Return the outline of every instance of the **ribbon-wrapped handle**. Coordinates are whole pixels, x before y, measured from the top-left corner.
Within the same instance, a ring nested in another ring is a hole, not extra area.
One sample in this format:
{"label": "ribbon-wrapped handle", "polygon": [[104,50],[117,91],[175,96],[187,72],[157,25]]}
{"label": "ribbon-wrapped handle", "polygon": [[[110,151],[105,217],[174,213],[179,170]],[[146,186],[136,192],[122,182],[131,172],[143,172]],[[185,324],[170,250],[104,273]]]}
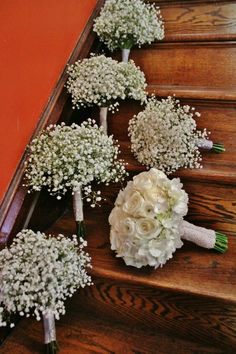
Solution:
{"label": "ribbon-wrapped handle", "polygon": [[198,246],[210,249],[214,249],[219,252],[224,253],[228,248],[228,241],[227,236],[223,234],[210,229],[207,229],[202,227],[196,226],[186,221],[183,221],[181,233],[181,237],[182,239],[190,241],[198,245]]}

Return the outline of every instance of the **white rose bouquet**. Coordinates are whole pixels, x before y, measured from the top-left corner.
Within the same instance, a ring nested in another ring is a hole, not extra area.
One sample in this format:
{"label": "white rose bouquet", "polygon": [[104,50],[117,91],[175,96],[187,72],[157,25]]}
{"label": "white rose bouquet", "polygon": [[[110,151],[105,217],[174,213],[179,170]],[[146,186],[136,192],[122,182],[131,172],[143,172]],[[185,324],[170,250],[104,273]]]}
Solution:
{"label": "white rose bouquet", "polygon": [[[65,314],[65,307],[64,303],[66,298],[70,297],[81,287],[92,285],[91,278],[87,273],[87,268],[91,268],[90,259],[89,255],[83,251],[86,243],[81,237],[79,246],[75,235],[70,239],[60,234],[56,237],[51,237],[39,232],[35,233],[31,230],[26,229],[17,234],[11,246],[0,251],[0,326],[6,326],[10,316],[17,313],[21,316],[29,317],[31,315],[35,316],[38,321],[43,319],[44,327],[44,340],[47,353],[55,353],[58,349],[56,340],[55,319],[59,320],[61,315]],[[14,328],[14,322],[9,325]]]}
{"label": "white rose bouquet", "polygon": [[160,40],[164,38],[164,26],[159,7],[154,4],[148,4],[141,0],[107,0],[101,11],[100,16],[95,20],[94,29],[102,41],[107,45],[110,50],[118,49],[122,49],[123,62],[128,60],[130,49],[135,45],[141,46],[146,43],[149,44],[156,40]]}
{"label": "white rose bouquet", "polygon": [[207,138],[209,134],[205,128],[203,131],[197,130],[195,119],[201,115],[188,105],[181,106],[175,98],[169,97],[160,101],[153,97],[149,99],[144,110],[130,120],[128,129],[131,142],[131,150],[139,162],[149,167],[155,167],[168,174],[173,172],[182,167],[201,168],[201,155],[200,148],[221,152],[225,150],[222,144],[214,143]]}
{"label": "white rose bouquet", "polygon": [[111,226],[110,235],[111,249],[116,251],[117,257],[122,257],[126,264],[139,268],[148,265],[156,268],[165,264],[168,259],[172,258],[174,252],[183,245],[182,239],[189,240],[203,247],[216,250],[220,252],[225,252],[227,248],[227,237],[220,233],[193,225],[183,220],[188,210],[188,196],[183,189],[179,179],[175,178],[171,180],[162,172],[152,167],[148,172],[143,172],[133,178],[133,181],[129,181],[125,189],[120,191],[116,200],[115,205],[109,217],[109,222]]}
{"label": "white rose bouquet", "polygon": [[68,71],[69,77],[66,85],[68,91],[72,97],[73,108],[79,108],[87,106],[92,106],[96,105],[100,107],[100,121],[106,133],[107,129],[107,110],[115,110],[119,104],[118,100],[123,100],[128,98],[140,101],[142,103],[146,102],[146,94],[145,89],[147,85],[145,77],[142,71],[131,61],[128,63],[119,63],[115,60],[108,58],[103,55],[98,56],[92,56],[78,61],[74,64],[68,67]]}
{"label": "white rose bouquet", "polygon": [[57,195],[58,199],[69,190],[73,193],[74,209],[78,236],[84,236],[82,190],[87,200],[93,208],[102,200],[100,191],[96,192],[92,192],[91,183],[95,180],[99,183],[106,183],[122,181],[127,174],[125,170],[125,165],[122,160],[118,159],[119,147],[116,146],[112,136],[108,136],[104,133],[103,129],[98,127],[90,118],[88,121],[82,123],[81,126],[74,124],[67,126],[63,123],[60,125],[51,125],[38,137],[34,139],[29,147],[29,157],[26,163],[25,180],[25,185],[29,187],[29,192],[34,191],[39,191],[45,186],[51,195]]}

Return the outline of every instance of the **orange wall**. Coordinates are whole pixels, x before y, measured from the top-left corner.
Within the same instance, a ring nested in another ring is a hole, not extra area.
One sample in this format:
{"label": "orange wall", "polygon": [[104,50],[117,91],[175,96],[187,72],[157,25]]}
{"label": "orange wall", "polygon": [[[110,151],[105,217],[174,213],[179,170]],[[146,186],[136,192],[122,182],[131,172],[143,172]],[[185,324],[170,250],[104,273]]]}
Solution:
{"label": "orange wall", "polygon": [[1,117],[0,124],[0,202],[6,192],[18,164],[40,116],[65,65],[95,5],[96,0],[0,0],[0,94],[1,108],[0,113]]}

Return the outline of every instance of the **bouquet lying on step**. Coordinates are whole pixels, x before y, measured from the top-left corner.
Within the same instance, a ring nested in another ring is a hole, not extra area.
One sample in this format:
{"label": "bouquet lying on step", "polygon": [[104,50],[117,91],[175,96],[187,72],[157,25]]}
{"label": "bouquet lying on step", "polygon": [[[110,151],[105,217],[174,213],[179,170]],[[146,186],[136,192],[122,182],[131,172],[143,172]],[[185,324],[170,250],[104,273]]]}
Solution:
{"label": "bouquet lying on step", "polygon": [[90,119],[81,124],[81,126],[74,124],[67,126],[63,123],[60,125],[51,125],[38,137],[34,139],[29,147],[29,157],[26,163],[25,180],[25,185],[29,187],[29,191],[39,191],[45,186],[51,195],[56,195],[58,199],[69,190],[73,196],[75,217],[77,224],[77,232],[78,236],[84,236],[84,225],[82,192],[92,207],[93,207],[101,201],[101,192],[92,192],[91,182],[95,181],[108,184],[112,182],[122,181],[127,174],[125,170],[125,165],[122,160],[118,159],[119,149],[111,136],[107,136],[102,129],[97,126],[94,121]]}
{"label": "bouquet lying on step", "polygon": [[159,7],[154,4],[148,4],[141,0],[107,0],[101,11],[100,15],[95,21],[94,30],[110,50],[119,49],[123,49],[123,60],[127,62],[129,51],[134,45],[142,46],[144,44],[150,44],[156,40],[160,40],[164,38],[164,27]]}
{"label": "bouquet lying on step", "polygon": [[171,180],[162,172],[152,167],[148,172],[143,172],[133,178],[133,181],[129,181],[125,189],[120,191],[115,202],[115,206],[111,212],[109,218],[109,222],[111,226],[110,235],[111,249],[116,252],[117,257],[122,257],[126,264],[139,268],[148,265],[156,268],[165,264],[168,259],[172,258],[174,252],[183,245],[182,240],[188,240],[193,242],[200,246],[222,252],[227,251],[227,237],[220,233],[196,226],[183,220],[188,210],[188,196],[183,189],[179,179],[175,178]]}
{"label": "bouquet lying on step", "polygon": [[119,104],[119,100],[123,100],[128,98],[140,101],[142,103],[146,102],[146,94],[145,90],[146,86],[146,81],[143,72],[131,61],[128,63],[119,63],[115,60],[108,58],[103,55],[95,56],[77,61],[74,65],[69,66],[68,71],[69,77],[67,83],[67,89],[72,97],[73,108],[77,107],[78,108],[89,106],[97,106],[101,107],[100,114],[100,120],[106,132],[106,117],[108,109],[114,111]]}
{"label": "bouquet lying on step", "polygon": [[15,325],[11,321],[11,315],[17,314],[28,317],[32,315],[36,317],[37,321],[43,319],[44,327],[44,340],[47,353],[55,353],[58,349],[56,340],[55,319],[59,320],[61,315],[65,315],[65,307],[64,303],[67,298],[72,296],[79,288],[91,285],[91,278],[87,273],[87,268],[91,268],[90,257],[84,250],[86,243],[82,238],[78,241],[75,234],[72,239],[67,238],[60,234],[56,237],[51,237],[39,232],[35,233],[31,230],[24,230],[17,234],[11,246],[0,251],[0,326],[6,326],[9,320],[11,328]]}
{"label": "bouquet lying on step", "polygon": [[221,144],[214,143],[208,139],[209,133],[205,128],[203,131],[197,130],[195,119],[200,116],[200,113],[195,112],[194,108],[187,105],[181,106],[175,98],[169,97],[160,101],[153,97],[149,99],[145,109],[136,115],[130,120],[128,129],[131,142],[131,150],[139,162],[149,167],[154,167],[168,174],[173,172],[182,167],[187,168],[201,168],[201,155],[200,148],[220,152],[224,152],[224,146]]}

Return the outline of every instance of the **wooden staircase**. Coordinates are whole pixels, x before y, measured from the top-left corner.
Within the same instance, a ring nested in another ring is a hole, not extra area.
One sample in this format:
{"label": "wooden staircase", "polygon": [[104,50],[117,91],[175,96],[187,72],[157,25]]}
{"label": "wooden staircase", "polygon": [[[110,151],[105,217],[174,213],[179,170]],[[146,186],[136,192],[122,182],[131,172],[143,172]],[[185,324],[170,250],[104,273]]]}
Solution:
{"label": "wooden staircase", "polygon": [[[175,1],[162,0],[156,1],[160,6],[165,22],[166,34],[165,41],[142,48],[132,50],[131,57],[146,74],[149,92],[153,92],[160,97],[175,94],[181,101],[195,107],[202,115],[197,122],[199,128],[207,128],[212,132],[211,139],[225,144],[226,152],[220,155],[209,152],[203,154],[203,170],[181,170],[174,174],[180,177],[190,197],[189,211],[187,219],[196,224],[227,233],[229,240],[229,251],[223,255],[186,243],[162,269],[137,269],[125,266],[121,259],[117,259],[110,249],[108,217],[119,189],[120,185],[102,188],[106,199],[101,208],[94,210],[88,207],[85,211],[87,230],[88,250],[92,257],[94,286],[80,291],[68,303],[67,313],[57,324],[57,334],[62,353],[112,353],[123,354],[130,353],[176,354],[218,353],[227,354],[236,353],[236,114],[236,1],[205,1],[197,0]],[[41,343],[43,337],[41,324],[29,319],[20,322],[0,348],[0,353],[40,353],[43,347]],[[129,101],[121,104],[120,111],[109,118],[109,130],[120,143],[123,157],[129,163],[128,168],[131,176],[145,169],[133,157],[130,151],[127,129],[129,119],[143,108],[135,102]],[[76,231],[70,202],[65,214],[52,225],[48,232],[57,234],[59,232],[69,236]],[[95,109],[92,114],[96,118],[98,113]]]}

